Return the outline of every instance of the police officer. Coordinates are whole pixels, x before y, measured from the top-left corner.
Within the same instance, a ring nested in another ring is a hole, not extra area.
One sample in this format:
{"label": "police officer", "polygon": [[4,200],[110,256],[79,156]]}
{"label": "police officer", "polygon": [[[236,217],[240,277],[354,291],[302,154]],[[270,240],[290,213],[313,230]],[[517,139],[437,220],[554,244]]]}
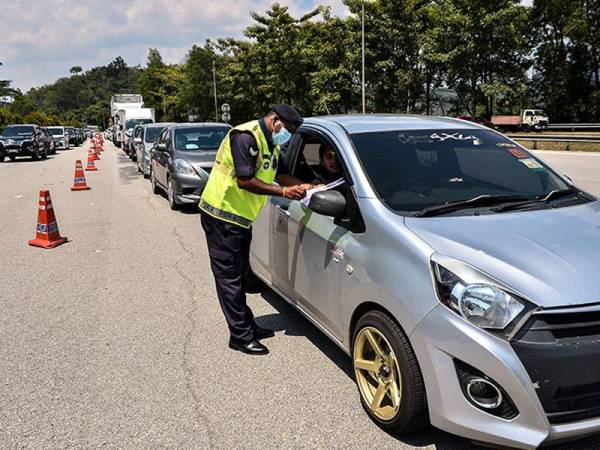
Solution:
{"label": "police officer", "polygon": [[264,117],[238,126],[230,130],[220,145],[213,168],[199,204],[201,212],[201,223],[206,235],[212,271],[215,279],[217,294],[230,331],[229,347],[249,354],[261,355],[268,353],[268,349],[258,340],[274,336],[273,330],[257,327],[253,314],[246,301],[246,276],[249,271],[249,252],[252,235],[251,227],[265,203],[269,195],[298,200],[304,197],[306,189],[310,187],[291,175],[280,157],[280,146],[287,142],[304,120],[292,106],[284,104],[272,105],[272,111]]}

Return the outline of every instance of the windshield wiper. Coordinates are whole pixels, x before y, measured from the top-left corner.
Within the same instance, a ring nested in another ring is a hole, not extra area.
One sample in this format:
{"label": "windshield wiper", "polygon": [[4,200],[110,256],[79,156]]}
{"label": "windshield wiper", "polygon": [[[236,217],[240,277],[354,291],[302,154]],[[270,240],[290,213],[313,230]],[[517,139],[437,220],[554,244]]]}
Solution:
{"label": "windshield wiper", "polygon": [[450,202],[425,208],[419,211],[414,214],[415,217],[424,217],[438,215],[457,210],[462,209],[470,208],[478,206],[487,206],[500,203],[513,202],[522,202],[529,199],[525,196],[507,195],[496,195],[484,194],[472,198]]}
{"label": "windshield wiper", "polygon": [[575,195],[580,196],[580,193],[571,188],[560,190],[553,190],[545,194],[540,195],[535,199],[517,203],[502,205],[498,207],[493,209],[496,212],[503,212],[530,206],[535,205],[543,204],[547,204],[552,201],[556,199],[571,195]]}

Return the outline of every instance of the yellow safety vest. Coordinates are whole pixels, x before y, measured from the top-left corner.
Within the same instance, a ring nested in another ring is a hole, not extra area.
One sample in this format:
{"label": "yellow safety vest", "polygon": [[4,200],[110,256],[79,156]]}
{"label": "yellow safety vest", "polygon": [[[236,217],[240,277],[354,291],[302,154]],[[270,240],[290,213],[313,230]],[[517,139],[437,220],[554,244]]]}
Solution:
{"label": "yellow safety vest", "polygon": [[255,194],[238,187],[235,172],[235,168],[231,150],[230,138],[233,133],[251,133],[257,142],[258,152],[255,177],[268,184],[272,184],[276,175],[280,151],[279,146],[275,146],[271,155],[266,137],[262,131],[259,121],[255,120],[232,128],[221,143],[217,153],[215,162],[199,203],[199,208],[204,212],[214,217],[249,229],[267,200],[268,196]]}

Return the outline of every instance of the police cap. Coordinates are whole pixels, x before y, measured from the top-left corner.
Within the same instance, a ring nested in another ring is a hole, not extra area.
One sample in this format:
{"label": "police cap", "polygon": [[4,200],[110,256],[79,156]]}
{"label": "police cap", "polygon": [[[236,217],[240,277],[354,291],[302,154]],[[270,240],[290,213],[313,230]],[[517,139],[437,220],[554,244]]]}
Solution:
{"label": "police cap", "polygon": [[277,115],[277,116],[285,122],[292,124],[297,128],[301,126],[303,122],[303,119],[297,111],[291,106],[287,104],[275,104],[270,107]]}

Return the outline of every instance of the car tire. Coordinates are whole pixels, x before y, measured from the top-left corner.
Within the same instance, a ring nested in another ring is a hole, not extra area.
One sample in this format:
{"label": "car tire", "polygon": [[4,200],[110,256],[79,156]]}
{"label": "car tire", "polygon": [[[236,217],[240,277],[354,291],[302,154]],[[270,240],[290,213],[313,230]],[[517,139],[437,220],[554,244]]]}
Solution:
{"label": "car tire", "polygon": [[6,155],[4,153],[0,153],[0,163],[3,163],[5,161]]}
{"label": "car tire", "polygon": [[[415,432],[428,426],[429,422],[424,381],[417,360],[407,337],[398,324],[383,312],[376,310],[367,313],[359,319],[354,329],[351,352],[354,372],[362,406],[373,421],[384,430],[393,434],[403,434]],[[378,352],[374,348],[373,341],[378,346]]]}
{"label": "car tire", "polygon": [[157,195],[158,193],[159,195],[159,188],[156,181],[154,173],[154,172],[151,168],[150,173],[150,180],[152,188],[152,193]]}
{"label": "car tire", "polygon": [[42,157],[40,158],[44,160],[47,159],[48,153],[47,149],[44,148],[44,151]]}
{"label": "car tire", "polygon": [[33,161],[37,161],[39,158],[39,154],[37,148],[32,155],[31,156],[31,157]]}
{"label": "car tire", "polygon": [[8,156],[11,162],[14,162],[16,160],[16,156],[10,155]]}
{"label": "car tire", "polygon": [[168,177],[167,180],[167,193],[168,201],[170,209],[175,211],[179,209],[180,209],[180,205],[176,202],[175,195],[173,191],[173,186],[172,181],[170,177]]}

